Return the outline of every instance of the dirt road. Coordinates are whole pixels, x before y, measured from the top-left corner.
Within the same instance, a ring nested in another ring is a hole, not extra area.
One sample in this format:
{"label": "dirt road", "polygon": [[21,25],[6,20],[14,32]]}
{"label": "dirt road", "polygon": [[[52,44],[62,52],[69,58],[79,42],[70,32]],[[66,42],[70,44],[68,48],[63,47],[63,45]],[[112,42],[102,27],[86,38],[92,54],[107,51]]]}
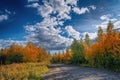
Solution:
{"label": "dirt road", "polygon": [[50,66],[50,68],[49,72],[44,75],[42,79],[43,80],[120,80],[120,74],[118,73],[117,73],[110,71],[98,69],[92,68],[81,67],[69,65],[59,64],[54,64]]}

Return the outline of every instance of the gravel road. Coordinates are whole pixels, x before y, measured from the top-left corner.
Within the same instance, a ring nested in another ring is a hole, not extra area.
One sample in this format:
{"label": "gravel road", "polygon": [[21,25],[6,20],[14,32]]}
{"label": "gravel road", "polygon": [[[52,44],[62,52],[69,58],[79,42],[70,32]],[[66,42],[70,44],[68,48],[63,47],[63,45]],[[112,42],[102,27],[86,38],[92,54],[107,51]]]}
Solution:
{"label": "gravel road", "polygon": [[52,64],[50,67],[50,68],[49,72],[45,74],[42,78],[42,80],[120,80],[120,73],[116,73],[114,72],[101,69],[89,68],[85,67],[81,67],[69,65],[61,64]]}

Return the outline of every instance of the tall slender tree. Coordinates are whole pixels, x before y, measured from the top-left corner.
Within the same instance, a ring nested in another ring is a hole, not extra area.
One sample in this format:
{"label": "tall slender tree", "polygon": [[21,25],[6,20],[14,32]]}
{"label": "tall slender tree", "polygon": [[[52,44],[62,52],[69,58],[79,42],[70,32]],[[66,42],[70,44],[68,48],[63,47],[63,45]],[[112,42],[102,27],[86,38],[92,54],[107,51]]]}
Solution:
{"label": "tall slender tree", "polygon": [[92,47],[91,46],[92,43],[89,37],[88,32],[85,36],[85,42],[88,47]]}
{"label": "tall slender tree", "polygon": [[103,40],[104,35],[103,31],[101,27],[99,27],[98,32],[98,36],[97,41],[99,41]]}

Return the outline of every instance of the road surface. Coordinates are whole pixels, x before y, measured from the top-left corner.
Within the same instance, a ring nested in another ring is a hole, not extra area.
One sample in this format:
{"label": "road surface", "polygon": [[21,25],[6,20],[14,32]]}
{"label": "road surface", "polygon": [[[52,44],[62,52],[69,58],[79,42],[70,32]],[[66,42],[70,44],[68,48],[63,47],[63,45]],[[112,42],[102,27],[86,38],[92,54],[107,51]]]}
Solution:
{"label": "road surface", "polygon": [[92,68],[82,67],[69,65],[61,64],[52,64],[50,67],[49,73],[48,71],[42,78],[42,80],[120,80],[120,73],[116,73],[111,71],[104,70]]}

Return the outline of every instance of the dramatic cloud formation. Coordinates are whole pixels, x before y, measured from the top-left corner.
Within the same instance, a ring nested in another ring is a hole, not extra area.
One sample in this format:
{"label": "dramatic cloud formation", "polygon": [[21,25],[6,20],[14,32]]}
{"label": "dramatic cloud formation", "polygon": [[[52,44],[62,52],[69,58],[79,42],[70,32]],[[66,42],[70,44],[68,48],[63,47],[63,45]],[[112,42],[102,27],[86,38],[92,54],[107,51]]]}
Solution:
{"label": "dramatic cloud formation", "polygon": [[[65,48],[70,46],[74,38],[78,40],[81,38],[85,39],[85,34],[88,33],[90,37],[90,39],[95,40],[97,33],[98,27],[100,26],[105,30],[109,21],[112,21],[114,24],[114,29],[116,29],[120,28],[120,4],[119,6],[120,2],[119,0],[109,0],[111,1],[103,0],[54,0],[14,0],[14,3],[9,0],[2,0],[0,3],[0,41],[1,47],[7,46],[8,45],[9,46],[17,41],[24,44],[26,42],[32,42],[37,45],[40,45],[47,49],[51,51],[62,50]],[[9,44],[6,43],[9,42]]]}
{"label": "dramatic cloud formation", "polygon": [[[43,5],[38,4],[40,3],[35,3],[27,5],[28,8],[33,8],[37,9],[38,14],[43,17],[43,21],[39,22],[34,25],[28,25],[25,27],[28,33],[28,34],[29,35],[25,36],[27,40],[32,42],[38,45],[42,45],[44,47],[48,49],[55,50],[63,49],[70,46],[72,42],[73,38],[75,38],[79,40],[80,38],[80,32],[76,31],[70,24],[70,26],[66,26],[64,30],[67,32],[68,36],[68,37],[62,35],[60,34],[64,33],[62,29],[64,28],[64,23],[66,20],[70,20],[72,17],[70,15],[71,11],[76,12],[74,13],[81,15],[79,14],[83,14],[87,12],[90,12],[90,9],[95,10],[96,8],[96,7],[92,5],[88,7],[83,7],[81,8],[77,7],[77,2],[79,1],[75,0],[49,0],[51,1],[44,0],[43,3]],[[52,16],[53,15],[55,16]]]}
{"label": "dramatic cloud formation", "polygon": [[49,49],[62,49],[68,46],[70,46],[70,45],[72,41],[71,39],[65,37],[60,35],[61,31],[60,28],[55,29],[54,26],[59,24],[53,20],[57,19],[56,18],[52,18],[48,19],[50,18],[45,18],[43,22],[39,23],[37,23],[37,24],[33,26],[33,25],[26,26],[26,30],[28,31],[29,35],[26,36],[26,39],[31,42],[35,43],[37,45],[41,45],[46,48]]}

